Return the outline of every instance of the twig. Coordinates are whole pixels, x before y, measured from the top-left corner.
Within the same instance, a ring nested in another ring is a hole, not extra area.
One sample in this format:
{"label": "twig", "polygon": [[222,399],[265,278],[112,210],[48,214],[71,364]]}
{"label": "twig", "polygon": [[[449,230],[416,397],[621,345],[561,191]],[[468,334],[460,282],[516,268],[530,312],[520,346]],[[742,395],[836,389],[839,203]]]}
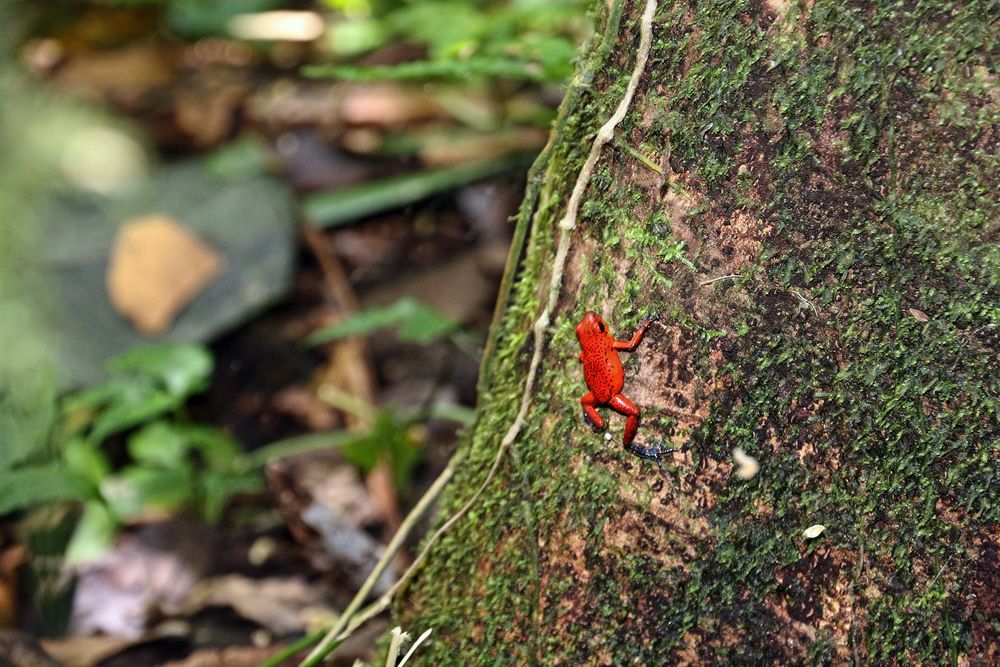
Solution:
{"label": "twig", "polygon": [[403,667],[415,653],[417,649],[427,638],[431,634],[433,629],[432,628],[427,630],[423,633],[414,641],[409,649],[400,662],[398,667]]}
{"label": "twig", "polygon": [[[348,606],[320,642],[301,664],[304,667],[312,667],[318,664],[330,651],[363,603],[390,562],[402,546],[409,533],[451,479],[459,462],[463,458],[461,452],[453,457],[446,467],[402,522],[376,565]],[[413,569],[413,564],[407,571]]]}
{"label": "twig", "polygon": [[[370,424],[374,419],[374,371],[370,362],[366,342],[363,337],[353,337],[327,346],[327,360],[315,380],[317,396],[342,411],[348,426],[357,426],[363,423]],[[306,225],[303,229],[304,237],[320,265],[329,294],[337,302],[339,320],[360,311],[360,305],[340,261],[321,229]],[[386,523],[388,532],[394,531],[402,520],[398,498],[392,486],[379,482],[391,476],[389,461],[383,458],[366,476],[368,487],[383,491],[375,494],[376,504]],[[332,395],[337,395],[340,404],[328,400]]]}
{"label": "twig", "polygon": [[405,632],[398,626],[391,629],[391,636],[390,645],[387,654],[386,663],[387,667],[396,667],[398,656],[403,644],[410,639],[409,634]]}
{"label": "twig", "polygon": [[814,304],[807,298],[798,291],[793,289],[791,292],[798,300],[797,310],[795,314],[797,315],[806,310],[811,309],[814,315],[818,315],[818,312]]}
{"label": "twig", "polygon": [[708,280],[700,282],[700,286],[706,286],[714,283],[720,281],[728,279],[737,278],[741,277],[741,274],[730,274],[721,276]]}
{"label": "twig", "polygon": [[616,135],[614,141],[615,146],[623,150],[647,167],[656,173],[662,176],[663,172],[662,168],[648,157],[633,147],[620,137]]}

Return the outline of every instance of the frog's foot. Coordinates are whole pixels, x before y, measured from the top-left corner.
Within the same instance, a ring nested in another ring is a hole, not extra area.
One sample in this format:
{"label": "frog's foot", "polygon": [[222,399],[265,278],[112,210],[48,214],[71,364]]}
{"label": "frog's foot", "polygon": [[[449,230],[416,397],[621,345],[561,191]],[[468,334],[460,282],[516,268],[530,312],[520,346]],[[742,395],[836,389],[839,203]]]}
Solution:
{"label": "frog's foot", "polygon": [[646,460],[656,461],[660,461],[663,455],[680,450],[682,448],[662,448],[663,440],[651,447],[644,447],[631,443],[625,446],[626,451]]}
{"label": "frog's foot", "polygon": [[606,424],[604,420],[596,410],[594,406],[596,405],[596,399],[591,391],[581,397],[581,402],[584,412],[584,420],[594,429],[598,431],[604,430]]}

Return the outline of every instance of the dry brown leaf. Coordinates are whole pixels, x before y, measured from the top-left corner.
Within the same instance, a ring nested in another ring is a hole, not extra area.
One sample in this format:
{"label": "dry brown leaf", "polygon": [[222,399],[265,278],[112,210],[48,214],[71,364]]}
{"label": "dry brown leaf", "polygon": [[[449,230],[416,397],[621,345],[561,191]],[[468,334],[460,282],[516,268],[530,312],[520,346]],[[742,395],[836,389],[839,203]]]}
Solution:
{"label": "dry brown leaf", "polygon": [[215,554],[213,534],[206,526],[182,521],[172,521],[150,525],[120,538],[114,548],[96,559],[75,565],[76,583],[69,631],[78,635],[104,634],[109,636],[130,637],[134,642],[148,637],[147,625],[161,613],[169,614],[186,600],[211,565]]}
{"label": "dry brown leaf", "polygon": [[298,420],[307,425],[311,431],[319,431],[332,430],[340,424],[338,413],[328,404],[318,398],[315,391],[301,386],[291,386],[278,391],[273,400],[274,408],[281,413]]}
{"label": "dry brown leaf", "polygon": [[69,667],[90,667],[118,654],[143,640],[130,637],[120,637],[105,635],[76,635],[52,639],[42,639],[41,643],[46,652]]}
{"label": "dry brown leaf", "polygon": [[924,312],[918,309],[910,308],[909,312],[917,321],[922,322],[926,322],[930,319],[928,315]]}
{"label": "dry brown leaf", "polygon": [[320,612],[328,616],[334,614],[323,596],[323,587],[311,584],[301,577],[256,579],[233,574],[219,577],[203,583],[191,597],[184,611],[190,615],[209,606],[229,606],[243,618],[250,620],[278,635],[285,635],[306,630],[309,618]]}
{"label": "dry brown leaf", "polygon": [[515,131],[486,134],[477,134],[462,136],[447,136],[433,137],[426,141],[419,152],[422,163],[429,167],[443,167],[454,166],[482,160],[494,159],[522,151],[537,150],[543,146],[547,137],[547,132],[541,129],[519,128]]}
{"label": "dry brown leaf", "polygon": [[345,93],[340,109],[340,120],[346,124],[359,125],[397,125],[441,117],[446,115],[440,105],[430,96],[416,89],[389,84],[352,84],[345,87]]}
{"label": "dry brown leaf", "polygon": [[[202,649],[192,653],[185,659],[163,663],[163,667],[255,667],[273,655],[277,650],[272,647],[229,647],[221,649],[212,648]],[[281,662],[282,666],[299,664],[299,658],[304,657],[305,651],[301,656]]]}
{"label": "dry brown leaf", "polygon": [[24,561],[26,551],[24,545],[15,545],[0,552],[0,628],[12,628],[16,626],[18,613],[18,590],[17,585],[19,568]]}
{"label": "dry brown leaf", "polygon": [[39,640],[43,649],[66,667],[94,667],[134,647],[157,642],[164,639],[173,640],[188,637],[190,633],[190,626],[184,622],[175,620],[162,622],[155,628],[134,637],[119,636],[104,634],[78,634]]}
{"label": "dry brown leaf", "polygon": [[126,222],[120,230],[113,246],[106,281],[108,292],[112,303],[118,312],[130,320],[139,331],[150,335],[160,333],[168,328],[177,314],[221,272],[224,262],[217,253],[189,231],[179,222],[161,214],[153,214]]}
{"label": "dry brown leaf", "polygon": [[65,664],[54,659],[45,651],[36,638],[26,632],[19,630],[0,629],[0,664],[4,667],[67,667]]}
{"label": "dry brown leaf", "polygon": [[492,296],[495,289],[479,268],[475,252],[469,252],[449,261],[443,261],[418,273],[406,274],[395,280],[383,282],[367,294],[362,304],[367,308],[384,306],[406,296],[413,296],[453,319],[464,322],[472,321]]}
{"label": "dry brown leaf", "polygon": [[238,72],[229,72],[224,69],[212,68],[201,72],[184,86],[177,90],[175,101],[175,121],[179,129],[194,140],[199,147],[208,147],[217,145],[228,137],[232,130],[233,124],[251,89],[244,77]]}
{"label": "dry brown leaf", "polygon": [[175,77],[175,67],[171,61],[173,54],[155,44],[139,44],[123,48],[75,55],[57,71],[56,80],[76,92],[116,103],[132,106],[155,89],[163,88],[172,83]]}

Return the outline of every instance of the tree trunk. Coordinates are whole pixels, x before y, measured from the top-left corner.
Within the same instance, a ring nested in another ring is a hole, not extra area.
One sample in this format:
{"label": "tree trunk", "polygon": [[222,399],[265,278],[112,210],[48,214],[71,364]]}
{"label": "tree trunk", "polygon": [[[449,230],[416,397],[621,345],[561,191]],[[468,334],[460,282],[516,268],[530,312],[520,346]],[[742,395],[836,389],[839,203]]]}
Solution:
{"label": "tree trunk", "polygon": [[[399,622],[414,634],[433,627],[433,642],[417,650],[417,664],[524,665],[648,665],[708,663],[925,663],[996,664],[1000,657],[1000,520],[997,461],[1000,438],[1000,226],[997,215],[997,2],[919,1],[873,3],[722,0],[658,3],[652,23],[652,44],[635,93],[612,141],[600,148],[575,220],[570,197],[598,131],[623,99],[639,53],[645,0],[598,2],[598,32],[584,52],[547,149],[533,168],[484,364],[477,424],[462,445],[463,462],[440,507],[438,526],[469,505],[439,539],[394,611]],[[661,438],[682,449],[658,465],[625,452],[620,444],[625,418],[603,407],[610,441],[585,424],[579,400],[586,391],[574,329],[588,309],[602,315],[616,338],[627,341],[647,312],[661,315],[634,352],[623,351],[626,395],[644,412],[637,442],[647,446]],[[810,539],[803,531],[818,524],[826,529]],[[535,375],[536,330],[542,332]]]}

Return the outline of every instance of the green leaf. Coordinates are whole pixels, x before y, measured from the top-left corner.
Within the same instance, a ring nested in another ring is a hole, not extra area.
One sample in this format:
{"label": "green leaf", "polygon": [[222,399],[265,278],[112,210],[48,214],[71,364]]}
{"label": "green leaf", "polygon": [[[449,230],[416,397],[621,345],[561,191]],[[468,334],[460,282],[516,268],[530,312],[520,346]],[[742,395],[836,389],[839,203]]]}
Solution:
{"label": "green leaf", "polygon": [[0,515],[49,502],[63,500],[81,500],[93,496],[93,488],[84,477],[70,470],[60,463],[55,462],[42,465],[21,467],[5,473],[0,488]]}
{"label": "green leaf", "polygon": [[104,503],[97,501],[89,501],[86,505],[67,547],[65,556],[68,563],[75,564],[95,559],[105,553],[112,543],[119,525],[115,517]]}
{"label": "green leaf", "polygon": [[445,420],[454,422],[468,428],[472,426],[475,420],[476,414],[475,409],[455,403],[435,403],[430,406],[430,412],[429,416],[435,419]]}
{"label": "green leaf", "polygon": [[106,405],[132,393],[145,390],[150,384],[147,378],[131,377],[112,377],[106,381],[80,390],[63,398],[60,407],[61,411],[64,415],[75,412],[94,412]]}
{"label": "green leaf", "polygon": [[16,464],[36,456],[46,448],[51,428],[55,418],[55,389],[54,374],[43,353],[32,346],[30,325],[27,315],[15,309],[16,305],[4,300],[0,288],[0,317],[4,320],[0,325],[0,349],[4,350],[0,358],[0,473]]}
{"label": "green leaf", "polygon": [[281,6],[280,0],[228,0],[221,2],[214,0],[172,0],[166,3],[166,21],[169,29],[184,37],[193,38],[219,36],[227,36],[229,23],[235,15],[245,13],[252,13],[275,9]]}
{"label": "green leaf", "polygon": [[450,190],[462,185],[506,172],[525,165],[531,161],[533,154],[520,154],[508,158],[487,160],[446,168],[419,171],[362,185],[310,195],[304,201],[305,216],[309,224],[326,227],[352,222],[369,215],[415,202],[439,192]]}
{"label": "green leaf", "polygon": [[377,21],[362,18],[341,22],[333,23],[329,28],[329,44],[334,54],[340,57],[356,55],[381,46],[386,41],[386,33],[382,25]]}
{"label": "green leaf", "polygon": [[404,488],[409,482],[412,469],[419,461],[422,455],[419,445],[410,435],[410,429],[408,424],[397,419],[391,410],[380,411],[370,433],[342,444],[340,450],[346,459],[366,472],[372,470],[380,460],[389,460],[394,484],[400,489]]}
{"label": "green leaf", "polygon": [[139,516],[142,512],[143,506],[140,492],[137,486],[130,480],[121,475],[109,475],[102,480],[99,486],[101,496],[104,500],[110,512],[119,520]]}
{"label": "green leaf", "polygon": [[377,330],[393,326],[399,327],[398,336],[405,341],[427,344],[451,332],[458,326],[457,322],[413,298],[405,297],[385,307],[372,309],[356,314],[337,324],[320,330],[311,335],[306,341],[310,344],[318,344],[351,336],[365,335]]}
{"label": "green leaf", "polygon": [[402,340],[422,344],[427,344],[446,335],[458,327],[458,322],[444,315],[438,311],[414,299],[405,298],[396,302],[398,306],[400,328],[398,334]]}
{"label": "green leaf", "polygon": [[255,469],[272,461],[318,451],[324,451],[337,448],[354,439],[347,431],[328,431],[324,432],[310,433],[278,441],[255,450],[249,453],[240,455],[235,463],[236,468],[243,470]]}
{"label": "green leaf", "polygon": [[185,398],[205,388],[211,376],[213,365],[211,354],[202,346],[183,344],[161,344],[135,348],[108,361],[108,368],[114,372],[133,373],[151,378],[162,384],[170,395],[180,398]]}
{"label": "green leaf", "polygon": [[205,158],[205,167],[209,173],[223,180],[230,180],[254,176],[266,173],[271,158],[266,145],[262,139],[255,137],[235,140],[216,150]]}
{"label": "green leaf", "polygon": [[214,427],[201,425],[175,425],[175,429],[182,437],[186,439],[191,449],[198,451],[206,465],[210,470],[223,471],[233,470],[242,454],[242,449],[234,438]]}
{"label": "green leaf", "polygon": [[232,496],[241,493],[249,493],[258,491],[263,488],[263,480],[259,473],[245,474],[233,474],[208,471],[201,476],[202,494],[203,498],[202,513],[205,520],[211,523],[215,523],[219,521],[226,504]]}
{"label": "green leaf", "polygon": [[95,419],[90,436],[96,443],[111,435],[149,421],[174,410],[182,404],[183,400],[162,390],[148,388],[123,397],[110,406]]}
{"label": "green leaf", "polygon": [[500,77],[535,82],[545,81],[544,70],[534,62],[517,59],[497,59],[489,58],[455,59],[407,62],[389,66],[309,66],[302,69],[306,76],[318,78],[333,78],[351,81],[407,81],[433,79],[455,81],[462,81],[479,77]]}
{"label": "green leaf", "polygon": [[63,445],[63,459],[67,468],[73,472],[80,475],[91,482],[95,488],[99,487],[101,481],[111,473],[111,464],[107,457],[102,450],[99,443],[79,437],[73,437]]}
{"label": "green leaf", "polygon": [[101,486],[101,491],[114,515],[122,519],[139,518],[151,512],[176,512],[191,504],[197,493],[197,488],[194,482],[192,471],[187,468],[162,469],[139,465],[125,467],[119,475],[107,478]]}
{"label": "green leaf", "polygon": [[172,424],[159,421],[148,424],[129,437],[128,444],[129,453],[135,462],[142,464],[146,464],[156,467],[171,468],[186,465],[186,458],[189,447],[189,442],[179,430]]}
{"label": "green leaf", "polygon": [[187,468],[162,469],[143,466],[129,466],[122,471],[123,477],[132,483],[138,490],[144,510],[162,510],[171,512],[180,510],[191,503],[197,491],[191,470]]}
{"label": "green leaf", "polygon": [[379,460],[380,444],[377,439],[372,438],[370,434],[366,434],[353,439],[341,443],[340,450],[345,459],[365,472],[368,472],[373,469]]}

